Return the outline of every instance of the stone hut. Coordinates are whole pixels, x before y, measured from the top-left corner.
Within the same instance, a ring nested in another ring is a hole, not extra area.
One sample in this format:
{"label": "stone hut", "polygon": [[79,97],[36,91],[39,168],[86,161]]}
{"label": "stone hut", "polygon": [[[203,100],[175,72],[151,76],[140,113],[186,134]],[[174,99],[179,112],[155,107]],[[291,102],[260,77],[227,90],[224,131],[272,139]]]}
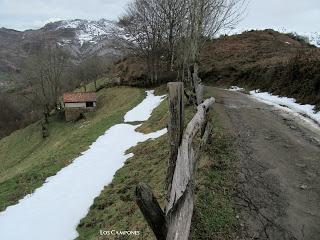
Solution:
{"label": "stone hut", "polygon": [[73,121],[78,119],[82,116],[81,115],[87,112],[93,111],[96,107],[97,101],[97,97],[95,92],[73,92],[69,93],[65,93],[63,96],[64,107],[65,111],[65,115],[66,121]]}

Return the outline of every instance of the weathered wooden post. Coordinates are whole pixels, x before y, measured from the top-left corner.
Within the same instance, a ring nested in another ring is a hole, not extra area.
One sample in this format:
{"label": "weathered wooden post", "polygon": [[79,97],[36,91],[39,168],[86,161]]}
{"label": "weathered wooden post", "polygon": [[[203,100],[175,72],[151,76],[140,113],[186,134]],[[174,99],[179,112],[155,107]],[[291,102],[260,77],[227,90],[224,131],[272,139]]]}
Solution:
{"label": "weathered wooden post", "polygon": [[[136,200],[139,207],[145,218],[158,240],[188,240],[190,232],[194,204],[193,195],[193,177],[198,161],[211,133],[212,127],[209,120],[209,111],[216,100],[212,98],[202,101],[203,91],[203,85],[197,85],[197,89],[201,89],[197,98],[198,105],[196,113],[188,124],[184,131],[184,104],[183,102],[184,90],[182,82],[173,82],[168,84],[169,96],[169,116],[168,131],[170,147],[170,154],[168,162],[167,174],[166,179],[167,195],[165,211],[162,210],[148,185],[141,183],[136,187]],[[201,142],[196,146],[194,146],[194,139],[200,131],[201,137]]]}
{"label": "weathered wooden post", "polygon": [[203,84],[199,84],[198,87],[197,92],[196,96],[197,94],[197,105],[199,105],[203,102],[204,98],[204,86]]}
{"label": "weathered wooden post", "polygon": [[136,197],[136,201],[140,209],[149,225],[153,231],[157,239],[158,240],[165,240],[167,235],[167,232],[166,217],[150,188],[147,184],[141,183],[136,187],[136,191],[135,193]]}
{"label": "weathered wooden post", "polygon": [[[171,184],[174,172],[176,166],[176,162],[178,154],[178,149],[180,145],[184,127],[184,104],[183,100],[184,92],[184,86],[182,82],[168,82],[169,102],[169,116],[168,131],[170,147],[170,154],[168,162],[167,174],[166,179],[166,188],[169,194],[171,191]],[[168,200],[169,195],[166,199]]]}
{"label": "weathered wooden post", "polygon": [[200,79],[198,74],[199,72],[199,67],[197,63],[195,63],[193,69],[192,80],[196,97],[197,106],[198,105],[200,105],[203,101],[204,84],[203,86],[201,83],[201,79]]}

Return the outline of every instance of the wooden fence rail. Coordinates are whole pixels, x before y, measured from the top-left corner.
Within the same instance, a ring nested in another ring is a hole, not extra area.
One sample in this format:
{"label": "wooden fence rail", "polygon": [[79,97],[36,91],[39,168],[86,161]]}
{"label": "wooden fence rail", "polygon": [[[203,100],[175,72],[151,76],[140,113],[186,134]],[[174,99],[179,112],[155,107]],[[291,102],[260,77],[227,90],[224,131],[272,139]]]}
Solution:
{"label": "wooden fence rail", "polygon": [[[198,105],[196,113],[188,124],[184,131],[184,114],[183,93],[184,95],[183,83],[178,82],[168,84],[169,92],[169,108],[170,112],[169,117],[168,131],[170,146],[170,154],[166,180],[167,194],[165,210],[163,211],[147,184],[141,183],[136,187],[136,197],[137,203],[145,218],[158,240],[187,240],[189,237],[194,204],[193,199],[193,178],[197,163],[200,157],[201,153],[209,138],[212,128],[210,121],[208,121],[209,112],[215,101],[213,98],[208,99]],[[200,143],[195,146],[194,142],[195,138],[200,135]]]}

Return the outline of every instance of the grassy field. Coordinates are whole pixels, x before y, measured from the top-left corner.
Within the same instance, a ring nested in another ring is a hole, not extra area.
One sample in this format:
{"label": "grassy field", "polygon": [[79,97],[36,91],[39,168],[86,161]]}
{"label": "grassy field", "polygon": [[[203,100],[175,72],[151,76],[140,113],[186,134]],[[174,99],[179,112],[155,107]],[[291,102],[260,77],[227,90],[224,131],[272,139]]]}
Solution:
{"label": "grassy field", "polygon": [[[121,87],[117,88],[104,89],[98,92],[98,108],[96,112],[87,114],[86,119],[73,123],[67,123],[55,116],[51,117],[49,126],[50,138],[42,140],[40,123],[33,124],[22,130],[17,131],[0,141],[0,211],[13,204],[42,185],[46,178],[55,174],[62,168],[69,164],[97,138],[111,126],[122,121],[124,113],[140,102],[144,95],[143,90],[134,88]],[[99,234],[99,230],[138,230],[142,234],[137,239],[154,239],[153,234],[143,218],[134,200],[134,188],[140,182],[148,183],[154,191],[159,201],[163,207],[165,193],[164,184],[166,172],[166,164],[169,152],[167,134],[155,140],[141,143],[127,152],[134,152],[134,157],[127,160],[123,168],[117,171],[111,184],[105,187],[100,196],[96,198],[88,214],[80,223],[77,229],[80,235],[78,240],[103,239]],[[213,121],[215,126],[212,141],[201,158],[195,181],[195,208],[192,227],[192,239],[232,239],[237,226],[236,215],[231,197],[233,186],[233,165],[234,159],[230,142],[219,123],[218,117],[214,114]],[[153,132],[166,127],[168,114],[168,102],[165,101],[153,112],[151,118],[137,129],[145,133]],[[186,110],[186,123],[190,120],[194,112],[194,108],[189,106]],[[156,94],[164,94],[167,90],[162,86],[156,90]]]}
{"label": "grassy field", "polygon": [[76,122],[67,123],[57,116],[50,117],[49,132],[50,136],[46,140],[42,139],[40,122],[31,125],[24,129],[15,132],[9,136],[0,140],[0,212],[8,206],[13,204],[26,195],[33,192],[37,188],[41,186],[47,177],[54,175],[62,168],[71,163],[73,159],[89,147],[94,140],[114,124],[122,122],[124,114],[140,102],[144,98],[144,93],[142,89],[121,87],[115,88],[104,89],[98,92],[98,107],[96,112],[88,113],[86,119]]}
{"label": "grassy field", "polygon": [[[80,87],[75,90],[75,92],[83,92],[81,91],[93,92],[97,90],[98,89],[102,88],[104,86],[108,83],[110,82],[110,80],[108,76],[104,76],[106,77],[102,77],[96,80],[96,86],[94,82],[90,82],[89,84],[85,85],[85,87]],[[96,89],[95,87],[96,87],[98,88]]]}
{"label": "grassy field", "polygon": [[[169,148],[167,135],[155,140],[142,143],[128,151],[134,153],[134,157],[127,160],[124,167],[117,171],[111,184],[105,187],[100,196],[96,198],[87,216],[82,220],[77,229],[80,235],[78,240],[108,239],[154,239],[153,234],[146,223],[135,202],[134,195],[135,186],[140,182],[148,183],[152,188],[161,205],[163,206],[165,193],[164,185],[166,172],[166,164],[169,152]],[[214,123],[214,132],[212,140],[200,161],[195,182],[195,190],[196,196],[194,218],[193,217],[192,239],[231,239],[235,231],[237,225],[236,220],[236,215],[231,197],[233,186],[233,168],[234,157],[230,147],[230,140],[225,134],[219,123],[219,119],[214,115],[213,119]],[[158,130],[166,127],[168,114],[168,102],[164,101],[152,114],[151,118],[141,126],[138,130],[146,133]],[[122,238],[104,237],[100,237],[99,230],[136,230],[140,231],[141,235],[137,237]],[[193,107],[186,107],[186,120],[191,119],[194,111]],[[161,87],[155,92],[162,95],[165,91],[165,88]]]}

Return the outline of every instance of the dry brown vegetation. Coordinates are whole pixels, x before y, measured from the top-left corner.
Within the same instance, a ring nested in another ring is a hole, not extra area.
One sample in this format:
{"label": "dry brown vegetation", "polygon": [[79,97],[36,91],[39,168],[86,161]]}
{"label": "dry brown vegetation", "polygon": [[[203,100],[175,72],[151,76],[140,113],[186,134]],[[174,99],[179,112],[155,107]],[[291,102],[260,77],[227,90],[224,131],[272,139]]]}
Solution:
{"label": "dry brown vegetation", "polygon": [[201,72],[203,79],[210,83],[227,85],[232,84],[238,84],[252,89],[254,88],[272,92],[276,94],[297,98],[298,102],[316,104],[319,108],[320,102],[320,49],[317,48],[292,35],[282,34],[272,30],[267,30],[263,31],[250,31],[239,35],[223,37],[207,44],[201,55]]}
{"label": "dry brown vegetation", "polygon": [[[222,85],[234,85],[238,84],[249,89],[259,89],[272,92],[277,94],[296,98],[299,102],[304,103],[316,104],[319,109],[320,105],[320,49],[305,42],[299,38],[289,34],[284,34],[271,30],[265,30],[263,31],[251,31],[232,36],[225,36],[207,43],[201,53],[200,58],[200,75],[205,82],[209,84]],[[146,75],[144,65],[136,59],[128,58],[117,64],[114,69],[114,74],[118,76],[124,84],[134,86],[139,85]],[[164,82],[175,80],[175,75],[168,76],[164,73],[160,73]]]}

